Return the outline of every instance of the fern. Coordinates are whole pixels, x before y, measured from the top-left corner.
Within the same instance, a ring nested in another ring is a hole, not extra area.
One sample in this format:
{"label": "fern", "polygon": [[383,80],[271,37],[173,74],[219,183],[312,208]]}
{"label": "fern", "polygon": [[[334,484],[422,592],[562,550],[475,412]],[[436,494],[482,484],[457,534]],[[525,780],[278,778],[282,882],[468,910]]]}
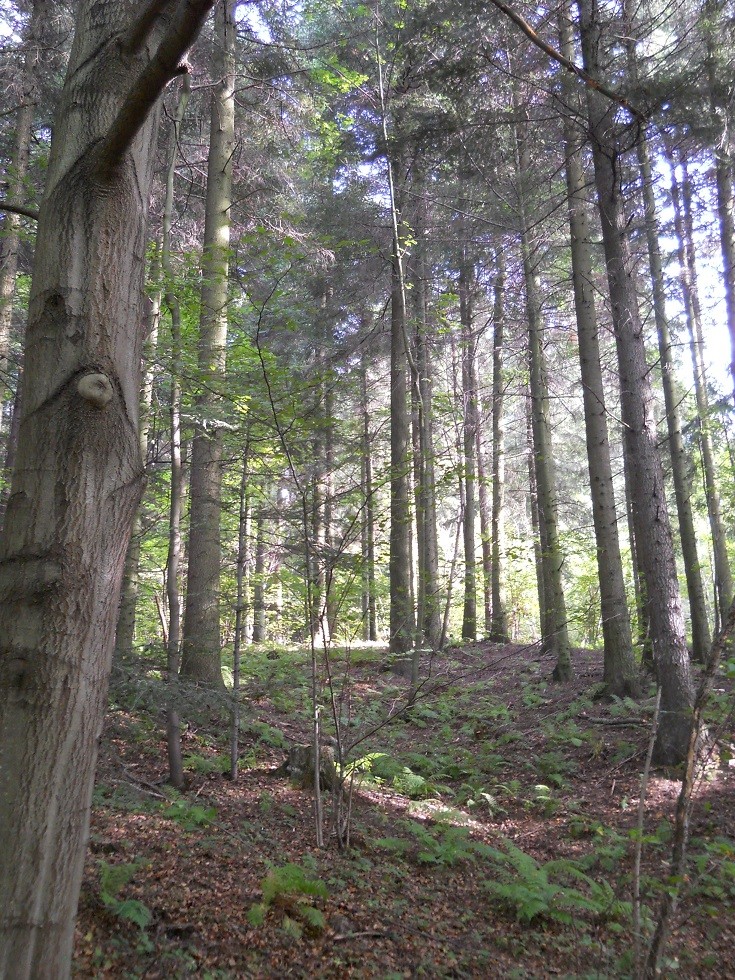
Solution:
{"label": "fern", "polygon": [[326,898],[329,892],[323,881],[310,877],[300,865],[289,863],[278,867],[273,867],[261,883],[263,901],[250,907],[247,916],[250,924],[256,927],[262,925],[270,907],[277,903],[288,909],[289,914],[284,914],[283,927],[293,938],[300,938],[304,927],[312,931],[321,931],[327,924],[323,913],[310,902],[315,898]]}
{"label": "fern", "polygon": [[538,917],[565,924],[570,924],[585,915],[604,920],[627,918],[630,914],[630,904],[617,899],[608,881],[591,879],[573,860],[559,859],[541,864],[509,841],[503,841],[504,851],[487,847],[484,852],[495,864],[497,877],[484,882],[485,889],[504,906],[514,912],[519,921],[529,923]]}
{"label": "fern", "polygon": [[136,899],[129,899],[121,900],[118,895],[122,888],[131,881],[139,867],[139,862],[135,862],[112,865],[104,861],[99,861],[100,897],[105,906],[117,917],[138,926],[141,933],[141,942],[146,949],[150,941],[146,934],[146,930],[152,919],[152,914],[149,908],[142,902]]}
{"label": "fern", "polygon": [[282,866],[273,868],[261,883],[264,902],[270,905],[279,895],[305,895],[326,898],[328,894],[327,886],[320,880],[308,877],[302,867],[293,863],[288,863]]}

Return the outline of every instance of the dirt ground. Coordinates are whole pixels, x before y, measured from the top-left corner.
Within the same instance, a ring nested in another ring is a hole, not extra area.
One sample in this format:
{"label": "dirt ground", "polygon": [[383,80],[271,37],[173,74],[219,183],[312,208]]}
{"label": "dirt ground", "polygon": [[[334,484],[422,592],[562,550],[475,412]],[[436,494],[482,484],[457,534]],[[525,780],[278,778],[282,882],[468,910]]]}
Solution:
{"label": "dirt ground", "polygon": [[[339,662],[332,668],[344,719],[343,742],[357,742],[347,760],[364,759],[352,793],[349,848],[338,848],[330,821],[331,793],[324,792],[324,848],[317,848],[313,791],[293,785],[279,769],[289,743],[309,741],[307,681],[295,656],[269,652],[248,679],[240,753],[242,768],[235,783],[221,772],[229,733],[212,721],[189,722],[183,738],[191,782],[180,797],[166,790],[166,747],[153,712],[111,709],[99,763],[89,851],[80,905],[74,965],[74,977],[278,977],[613,977],[630,975],[634,939],[629,907],[608,902],[603,911],[595,886],[609,885],[618,903],[631,900],[640,783],[654,701],[612,703],[594,698],[602,673],[599,652],[575,651],[573,682],[551,683],[552,663],[535,648],[482,643],[452,650],[433,662],[413,710],[404,712],[406,683],[373,652]],[[725,752],[710,763],[698,783],[689,870],[664,963],[663,976],[735,978],[735,773]],[[673,773],[651,772],[646,795],[642,875],[644,933],[665,886],[674,808],[680,785]],[[724,746],[732,740],[731,700],[721,691],[711,726]],[[525,854],[522,872],[496,860],[511,847]],[[575,899],[597,894],[588,906]]]}

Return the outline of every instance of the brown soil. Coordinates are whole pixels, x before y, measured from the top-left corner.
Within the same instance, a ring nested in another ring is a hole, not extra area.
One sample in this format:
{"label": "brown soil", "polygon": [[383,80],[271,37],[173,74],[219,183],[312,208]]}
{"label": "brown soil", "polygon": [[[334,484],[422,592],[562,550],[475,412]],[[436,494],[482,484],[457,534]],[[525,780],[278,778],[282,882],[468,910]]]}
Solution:
{"label": "brown soil", "polygon": [[[576,651],[574,681],[551,684],[552,663],[535,648],[482,644],[451,651],[433,664],[413,717],[400,715],[402,679],[371,664],[349,671],[352,714],[363,722],[346,727],[347,741],[364,735],[381,712],[400,716],[365,740],[350,758],[381,750],[417,772],[422,760],[440,759],[425,788],[426,800],[411,800],[390,784],[361,783],[353,797],[350,848],[339,850],[325,819],[325,849],[316,848],[313,795],[274,773],[285,753],[257,740],[257,724],[242,740],[241,757],[250,763],[233,783],[218,772],[196,773],[174,812],[165,796],[165,742],[129,712],[111,711],[100,760],[88,858],[79,912],[74,970],[75,977],[276,977],[613,977],[630,975],[624,957],[633,947],[631,919],[576,911],[568,923],[543,910],[528,922],[487,890],[495,865],[467,842],[501,846],[508,839],[542,865],[562,857],[582,861],[590,879],[609,882],[619,899],[630,900],[634,846],[630,834],[637,822],[640,776],[648,743],[652,704],[611,704],[592,697],[601,672],[600,653]],[[664,976],[735,978],[735,820],[735,773],[725,755],[701,777],[692,824],[692,860],[666,955]],[[670,852],[667,835],[680,785],[672,774],[653,772],[646,796],[643,886],[645,906],[655,915]],[[249,688],[249,719],[285,733],[291,741],[309,741],[303,706],[272,698],[267,680]],[[293,862],[326,885],[327,897],[281,894],[264,909],[264,922],[254,925],[247,913],[262,900],[262,884],[270,869]],[[200,724],[185,731],[185,750],[201,760],[226,750],[227,731]],[[100,867],[138,862],[130,879],[106,905],[100,892]],[[125,918],[124,901],[141,902],[151,917],[143,930]],[[322,911],[324,924],[309,921],[304,905]],[[732,715],[728,724],[717,731],[723,745],[732,738]]]}

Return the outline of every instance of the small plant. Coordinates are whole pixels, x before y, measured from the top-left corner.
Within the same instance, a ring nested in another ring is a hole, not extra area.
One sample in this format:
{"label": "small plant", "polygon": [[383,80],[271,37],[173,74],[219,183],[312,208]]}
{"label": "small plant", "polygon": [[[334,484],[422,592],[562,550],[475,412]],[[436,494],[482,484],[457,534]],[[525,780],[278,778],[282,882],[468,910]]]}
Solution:
{"label": "small plant", "polygon": [[253,926],[262,925],[270,908],[278,904],[284,911],[283,928],[288,934],[297,939],[301,938],[304,927],[313,931],[320,931],[325,927],[326,921],[323,912],[313,905],[313,899],[318,898],[325,899],[328,895],[327,887],[323,881],[312,877],[298,864],[288,863],[284,865],[272,867],[261,883],[262,901],[253,905],[248,912],[248,919]]}
{"label": "small plant", "polygon": [[[419,822],[406,820],[403,825],[418,846],[415,859],[422,864],[431,864],[439,866],[452,866],[462,861],[474,861],[483,846],[469,839],[467,828],[450,825],[440,825],[435,828],[430,828]],[[407,855],[413,848],[410,840],[406,838],[389,837],[376,840],[377,845],[395,854],[402,856]]]}
{"label": "small plant", "polygon": [[210,824],[217,818],[217,810],[212,807],[206,807],[196,804],[190,804],[186,799],[179,799],[164,806],[164,815],[180,824],[184,830],[192,831]]}
{"label": "small plant", "polygon": [[437,788],[422,776],[414,772],[410,768],[386,753],[376,752],[366,755],[345,767],[345,773],[348,777],[353,773],[366,775],[377,783],[389,785],[398,792],[412,799],[422,799],[437,794]]}
{"label": "small plant", "polygon": [[519,921],[529,923],[538,917],[564,924],[579,923],[577,916],[585,913],[599,920],[611,921],[630,916],[630,904],[618,900],[607,880],[594,880],[583,872],[575,861],[560,859],[542,864],[507,840],[503,843],[505,850],[486,848],[483,853],[495,863],[495,873],[483,883],[490,895],[514,913]]}
{"label": "small plant", "polygon": [[229,772],[231,767],[231,761],[228,755],[205,756],[195,753],[190,753],[185,756],[183,760],[183,765],[185,769],[203,775],[208,775],[214,773],[220,773]]}
{"label": "small plant", "polygon": [[105,906],[117,917],[138,926],[140,933],[140,945],[146,952],[153,948],[146,931],[152,917],[150,909],[142,902],[136,899],[120,899],[117,894],[131,881],[140,866],[138,862],[125,863],[112,865],[100,860],[99,865],[100,897]]}

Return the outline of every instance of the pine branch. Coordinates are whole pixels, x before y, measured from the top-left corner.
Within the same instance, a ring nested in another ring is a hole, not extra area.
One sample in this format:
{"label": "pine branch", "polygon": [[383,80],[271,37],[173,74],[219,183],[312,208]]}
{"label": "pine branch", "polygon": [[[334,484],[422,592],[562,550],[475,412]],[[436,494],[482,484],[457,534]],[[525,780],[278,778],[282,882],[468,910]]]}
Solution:
{"label": "pine branch", "polygon": [[490,0],[494,5],[520,28],[523,32],[537,47],[567,70],[581,79],[587,86],[592,88],[610,100],[624,107],[636,118],[644,123],[648,122],[650,114],[640,109],[631,103],[622,95],[587,73],[584,69],[568,59],[551,45],[547,43],[521,15],[517,13],[501,0]]}
{"label": "pine branch", "polygon": [[37,210],[14,204],[0,199],[0,210],[5,212],[22,216],[29,218],[33,220],[38,220],[39,214]]}
{"label": "pine branch", "polygon": [[[129,148],[165,87],[176,75],[184,73],[187,69],[181,65],[181,59],[196,37],[206,16],[214,5],[215,0],[179,0],[172,21],[152,59],[135,80],[123,105],[99,151],[98,166],[101,171],[114,166]],[[154,0],[132,30],[140,34],[140,23],[147,18],[152,24],[152,17],[159,14],[164,5],[159,0]]]}

